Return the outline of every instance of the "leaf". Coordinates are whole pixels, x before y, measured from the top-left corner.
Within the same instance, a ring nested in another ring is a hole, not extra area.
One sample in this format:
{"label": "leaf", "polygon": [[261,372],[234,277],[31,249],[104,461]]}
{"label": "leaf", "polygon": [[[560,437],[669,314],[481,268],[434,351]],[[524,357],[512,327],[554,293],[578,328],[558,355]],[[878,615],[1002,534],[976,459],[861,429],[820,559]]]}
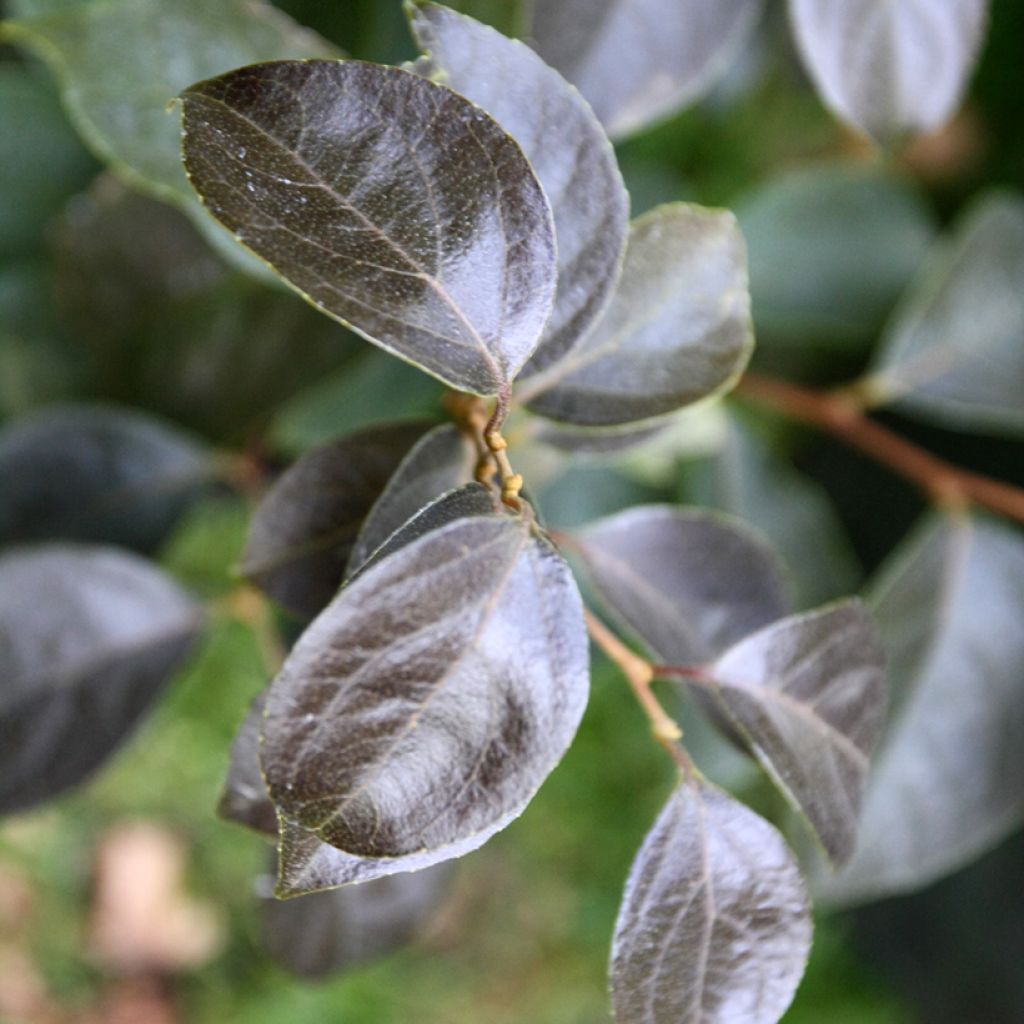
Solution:
{"label": "leaf", "polygon": [[202,229],[214,228],[197,203],[182,171],[178,128],[166,105],[189,84],[247,63],[289,57],[335,56],[333,48],[314,33],[299,27],[279,10],[260,0],[178,0],[170,4],[155,0],[106,0],[102,3],[69,3],[66,8],[2,23],[0,36],[29,48],[46,62],[58,79],[69,114],[89,147],[135,187],[184,208]]}
{"label": "leaf", "polygon": [[753,347],[744,246],[732,214],[676,202],[661,206],[633,222],[622,276],[606,314],[570,353],[544,373],[524,382],[520,397],[535,412],[555,420],[586,426],[606,426],[648,420],[728,389],[745,366]]}
{"label": "leaf", "polygon": [[453,0],[447,5],[453,9],[491,26],[509,37],[526,37],[529,33],[528,5],[533,0]]}
{"label": "leaf", "polygon": [[782,558],[796,585],[799,607],[814,607],[855,590],[861,582],[861,570],[845,529],[825,490],[809,477],[798,471],[778,448],[755,430],[736,420],[730,420],[723,445],[715,456],[690,470],[682,492],[687,503],[716,507],[737,517],[762,532]]}
{"label": "leaf", "polygon": [[887,146],[903,134],[938,130],[952,115],[960,103],[986,30],[987,0],[947,0],[940,4],[911,0],[848,0],[840,5],[829,0],[789,0],[790,18],[804,63],[826,105],[841,119]]}
{"label": "leaf", "polygon": [[263,834],[276,838],[279,834],[276,809],[270,799],[259,765],[259,739],[266,696],[265,692],[254,698],[232,743],[227,776],[217,809],[219,817],[244,825]]}
{"label": "leaf", "polygon": [[414,940],[447,894],[451,877],[451,864],[442,864],[419,872],[393,875],[331,892],[312,895],[300,900],[263,900],[262,927],[263,944],[272,959],[293,973],[305,978],[319,978],[338,973],[387,954]]}
{"label": "leaf", "polygon": [[0,558],[0,730],[0,813],[25,810],[84,780],[122,744],[196,641],[201,617],[195,603],[155,567],[136,556],[114,549],[55,544],[12,551]]}
{"label": "leaf", "polygon": [[660,505],[637,506],[593,524],[574,537],[571,550],[578,550],[603,604],[666,665],[705,664],[750,633],[786,615],[791,605],[779,562],[760,537],[738,521],[719,514]]}
{"label": "leaf", "polygon": [[142,413],[105,406],[69,405],[51,406],[0,431],[0,544],[37,540],[62,539],[115,543],[144,552],[153,552],[166,539],[180,517],[210,479],[211,469],[209,458],[188,435]]}
{"label": "leaf", "polygon": [[549,365],[574,346],[606,306],[619,272],[626,244],[629,201],[613,151],[601,125],[579,93],[527,46],[446,8],[418,1],[407,5],[413,30],[427,61],[422,70],[487,111],[521,146],[552,206],[558,262],[558,281],[553,310],[540,344],[523,373],[526,377]]}
{"label": "leaf", "polygon": [[588,679],[587,644],[578,592],[564,561],[518,517],[498,516],[459,520],[416,541],[377,563],[345,588],[299,640],[273,684],[266,705],[261,750],[262,767],[272,798],[282,814],[340,850],[362,857],[385,858],[436,851],[497,830],[522,811],[571,742],[586,702]]}
{"label": "leaf", "polygon": [[558,69],[582,92],[614,139],[631,134],[697,101],[716,83],[751,34],[763,9],[761,0],[635,0],[629,4],[614,0],[536,0],[532,7],[531,37],[543,59]]}
{"label": "leaf", "polygon": [[1024,295],[1020,283],[1024,276],[1024,200],[1015,195],[995,193],[973,207],[948,241],[939,245],[889,325],[868,387],[876,403],[894,402],[899,410],[957,429],[1024,436],[1024,417],[1020,397],[1024,381]]}
{"label": "leaf", "polygon": [[55,234],[54,278],[66,328],[88,354],[98,390],[104,397],[153,409],[218,439],[239,440],[252,437],[280,403],[341,365],[362,342],[287,293],[269,288],[224,264],[181,211],[128,189],[109,174],[103,174],[87,194],[74,199]]}
{"label": "leaf", "polygon": [[355,62],[293,61],[252,66],[190,87],[183,94],[183,153],[189,177],[209,211],[311,303],[378,344],[459,389],[489,395],[506,388],[536,346],[551,309],[556,273],[553,229],[548,201],[522,152],[494,121],[456,93],[403,70]]}
{"label": "leaf", "polygon": [[1024,688],[1020,687],[1024,657],[1024,635],[1018,626],[1024,613],[1024,543],[1017,531],[993,519],[955,520],[933,517],[892,558],[872,596],[889,657],[897,706],[869,778],[857,852],[845,872],[821,886],[827,899],[848,904],[918,889],[959,868],[1000,841],[1024,821]]}
{"label": "leaf", "polygon": [[752,305],[759,346],[812,348],[818,355],[842,349],[860,352],[875,341],[889,312],[921,263],[935,235],[934,221],[913,185],[890,173],[835,163],[804,168],[769,180],[740,200],[735,210],[748,248]]}
{"label": "leaf", "polygon": [[370,557],[391,535],[442,494],[472,480],[476,454],[468,439],[452,424],[443,424],[436,427],[417,441],[394,472],[364,520],[349,557],[349,574],[364,564]]}
{"label": "leaf", "polygon": [[631,869],[613,938],[611,974],[613,1008],[619,1024],[775,1024],[789,1005],[805,968],[813,928],[804,886],[791,854],[775,828],[720,790],[703,783],[688,781],[676,787],[642,846]]}
{"label": "leaf", "polygon": [[817,611],[784,619],[740,641],[697,675],[686,676],[687,686],[709,696],[715,708],[734,726],[783,794],[806,819],[834,864],[842,864],[853,854],[869,757],[884,722],[886,682],[883,655],[872,620],[858,601],[845,601]]}
{"label": "leaf", "polygon": [[293,464],[271,487],[254,513],[239,570],[281,605],[299,617],[312,618],[331,600],[340,585],[362,522],[411,447],[430,429],[430,422],[415,421],[370,428],[315,449]]}

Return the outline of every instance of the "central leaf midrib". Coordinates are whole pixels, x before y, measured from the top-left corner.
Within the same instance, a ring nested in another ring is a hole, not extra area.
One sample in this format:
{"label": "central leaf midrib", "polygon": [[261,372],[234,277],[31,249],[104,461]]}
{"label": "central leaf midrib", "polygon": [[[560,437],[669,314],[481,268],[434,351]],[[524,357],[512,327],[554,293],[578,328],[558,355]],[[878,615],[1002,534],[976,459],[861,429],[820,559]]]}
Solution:
{"label": "central leaf midrib", "polygon": [[[308,184],[324,190],[341,206],[354,215],[410,267],[412,272],[430,286],[464,326],[497,380],[504,380],[505,374],[494,358],[479,332],[437,277],[421,265],[362,211],[327,182],[294,151],[290,149],[268,130],[237,108],[230,105],[221,99],[202,92],[192,92],[191,95],[216,105],[242,121],[269,141],[277,151],[287,156],[312,179]],[[351,259],[348,255],[329,250],[334,255],[346,260]],[[275,219],[280,227],[288,228]],[[304,240],[313,241],[303,235]],[[382,274],[392,271],[382,270]]]}

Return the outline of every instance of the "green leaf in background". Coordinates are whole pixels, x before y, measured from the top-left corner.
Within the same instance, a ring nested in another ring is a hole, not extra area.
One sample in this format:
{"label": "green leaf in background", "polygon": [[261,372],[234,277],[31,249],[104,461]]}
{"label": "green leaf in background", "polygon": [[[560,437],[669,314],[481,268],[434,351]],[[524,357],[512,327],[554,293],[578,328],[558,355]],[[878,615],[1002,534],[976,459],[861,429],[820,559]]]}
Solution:
{"label": "green leaf in background", "polygon": [[845,529],[825,490],[809,477],[799,472],[774,443],[733,417],[728,424],[725,439],[718,454],[685,467],[681,493],[686,503],[717,507],[736,516],[760,530],[782,558],[796,586],[799,607],[811,608],[856,590],[863,576]]}
{"label": "green leaf in background", "polygon": [[751,298],[760,356],[762,348],[807,350],[807,360],[822,364],[839,349],[861,353],[874,341],[896,301],[924,259],[935,234],[935,223],[913,185],[881,170],[841,164],[823,164],[788,172],[764,183],[738,201],[735,211],[746,241],[749,257]]}
{"label": "green leaf in background", "polygon": [[10,551],[0,559],[0,662],[4,667],[0,687],[0,813],[25,810],[77,784],[99,767],[125,740],[197,640],[201,619],[198,606],[157,568],[135,555],[104,547],[56,544]]}
{"label": "green leaf in background", "polygon": [[529,35],[542,57],[581,90],[613,138],[628,135],[689,105],[709,91],[750,36],[761,14],[762,0],[641,0],[627,4],[614,0],[536,0],[531,6]]}
{"label": "green leaf in background", "polygon": [[53,272],[66,328],[89,354],[96,388],[105,397],[150,408],[217,439],[241,440],[263,426],[277,406],[366,348],[362,342],[291,295],[268,288],[224,264],[182,212],[128,189],[110,175],[103,175],[89,192],[73,200],[55,235]]}
{"label": "green leaf in background", "polygon": [[308,620],[320,612],[337,592],[363,521],[410,449],[432,427],[428,421],[410,421],[368,429],[317,448],[292,465],[268,491],[254,513],[239,570],[291,613]]}
{"label": "green leaf in background", "polygon": [[0,63],[0,123],[4,126],[0,136],[0,165],[3,169],[4,200],[0,207],[0,262],[42,249],[45,228],[50,218],[59,211],[68,197],[86,184],[95,171],[95,165],[68,124],[52,86],[32,68],[11,62]]}
{"label": "green leaf in background", "polygon": [[1024,821],[1024,689],[1020,684],[1024,667],[1024,541],[1016,530],[992,519],[956,520],[934,516],[894,555],[871,595],[891,665],[895,710],[869,779],[857,851],[844,873],[822,883],[823,896],[838,903],[853,903],[918,889],[962,866],[1001,840]]}
{"label": "green leaf in background", "polygon": [[396,874],[334,891],[309,895],[300,900],[282,901],[266,897],[262,902],[262,945],[273,960],[294,974],[307,979],[324,978],[378,958],[413,941],[422,930],[447,895],[452,877],[452,864],[444,863],[418,872]]}
{"label": "green leaf in background", "polygon": [[382,346],[461,390],[492,396],[507,387],[536,347],[551,309],[556,277],[554,234],[548,202],[522,151],[492,119],[457,94],[405,70],[355,62],[295,61],[252,66],[190,87],[183,94],[184,156],[189,178],[211,213],[315,306]]}
{"label": "green leaf in background", "polygon": [[870,754],[883,726],[886,704],[886,681],[883,656],[874,623],[859,601],[851,600],[777,622],[738,642],[698,675],[684,677],[688,686],[707,695],[717,710],[738,730],[746,745],[794,807],[805,817],[833,864],[842,865],[853,854]]}
{"label": "green leaf in background", "polygon": [[270,793],[281,814],[337,848],[359,857],[390,858],[439,850],[494,830],[522,811],[572,741],[588,695],[588,654],[579,596],[565,561],[519,517],[495,516],[457,520],[386,557],[345,587],[296,644],[268,693],[261,743],[261,763]]}
{"label": "green leaf in background", "polygon": [[174,0],[105,0],[101,3],[75,3],[3,23],[0,36],[30,49],[44,59],[59,79],[66,107],[84,139],[94,152],[135,186],[182,207],[229,252],[243,253],[203,213],[181,169],[179,125],[167,106],[187,85],[244,64],[269,59],[334,56],[334,51],[324,40],[295,24],[281,12],[260,0]]}
{"label": "green leaf in background", "polygon": [[767,822],[717,788],[688,779],[676,787],[633,862],[615,929],[611,968],[612,998],[616,1024],[776,1024],[794,996],[809,954],[812,926],[806,892],[795,862],[780,834]]}
{"label": "green leaf in background", "polygon": [[988,0],[944,0],[941,4],[916,0],[789,0],[790,17],[803,60],[825,104],[840,118],[884,145],[898,141],[903,134],[937,130],[954,114],[961,101],[986,31]]}
{"label": "green leaf in background", "polygon": [[212,476],[211,458],[190,437],[162,422],[133,410],[84,405],[51,406],[0,431],[0,544],[59,539],[113,543],[149,554],[157,549]]}
{"label": "green leaf in background", "polygon": [[968,212],[950,237],[938,245],[888,327],[866,389],[875,404],[895,403],[897,409],[955,429],[1024,436],[1024,250],[1024,201],[1017,194],[988,195]]}
{"label": "green leaf in background", "polygon": [[349,573],[362,566],[384,542],[434,500],[446,492],[472,480],[476,454],[468,440],[453,424],[442,424],[427,433],[413,446],[387,482],[386,486],[364,519],[349,558]]}
{"label": "green leaf in background", "polygon": [[567,355],[537,376],[524,381],[519,398],[534,411],[555,420],[586,426],[606,426],[641,421],[663,415],[727,389],[745,366],[753,347],[745,250],[735,219],[730,213],[679,203],[659,207],[633,222],[623,273],[605,315]]}
{"label": "green leaf in background", "polygon": [[760,537],[739,521],[720,514],[661,505],[638,506],[593,524],[573,537],[571,551],[578,551],[603,604],[664,663],[679,666],[709,663],[731,645],[790,612],[790,598],[780,562]]}
{"label": "green leaf in background", "polygon": [[601,126],[580,94],[524,44],[507,38],[489,28],[435,4],[418,2],[408,5],[412,28],[426,57],[416,69],[444,83],[486,111],[516,140],[531,164],[552,207],[558,263],[558,280],[553,309],[539,346],[524,371],[524,377],[541,370],[574,346],[607,304],[620,269],[627,238],[629,200],[611,146]]}

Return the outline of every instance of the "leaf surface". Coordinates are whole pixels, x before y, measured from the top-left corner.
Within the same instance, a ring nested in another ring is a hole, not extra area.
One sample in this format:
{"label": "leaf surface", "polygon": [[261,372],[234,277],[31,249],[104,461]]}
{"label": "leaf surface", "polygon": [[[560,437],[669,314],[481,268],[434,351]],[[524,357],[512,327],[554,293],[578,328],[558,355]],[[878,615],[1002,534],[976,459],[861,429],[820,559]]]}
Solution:
{"label": "leaf surface", "polygon": [[709,694],[716,708],[733,724],[781,791],[805,817],[834,864],[842,864],[853,854],[870,754],[884,723],[886,700],[884,658],[874,625],[860,601],[846,601],[819,611],[784,619],[738,642],[688,685]]}
{"label": "leaf surface", "polygon": [[507,386],[534,350],[551,310],[556,274],[554,233],[548,201],[520,148],[489,116],[452,91],[402,69],[344,61],[284,61],[247,67],[192,86],[183,93],[183,153],[190,180],[210,212],[312,304],[376,343],[460,389],[490,396]]}
{"label": "leaf surface", "polygon": [[712,87],[752,32],[763,8],[760,0],[623,0],[537,0],[532,4],[530,34],[541,56],[581,90],[614,139],[628,135],[696,101]]}
{"label": "leaf surface", "polygon": [[228,772],[218,805],[217,812],[222,818],[241,824],[263,834],[276,838],[279,834],[276,809],[270,799],[259,765],[259,740],[266,696],[265,691],[253,699],[231,746]]}
{"label": "leaf surface", "polygon": [[122,744],[197,639],[201,618],[197,605],[155,567],[138,557],[112,548],[55,544],[14,550],[0,558],[0,734],[0,813],[27,809],[58,794],[86,778]]}
{"label": "leaf surface", "polygon": [[1020,685],[1024,663],[1024,635],[1019,626],[1024,609],[1024,543],[1016,530],[993,519],[957,521],[933,517],[898,551],[872,594],[893,675],[895,709],[869,779],[857,850],[846,871],[821,886],[826,897],[847,904],[918,889],[967,863],[1005,837],[1024,820],[1024,688]]}
{"label": "leaf surface", "polygon": [[610,426],[655,418],[727,389],[745,366],[753,347],[745,249],[733,215],[682,203],[660,206],[633,222],[622,275],[607,311],[580,343],[545,372],[524,382],[521,398],[534,411],[555,420],[586,426]]}
{"label": "leaf surface", "polygon": [[388,876],[333,892],[312,895],[300,900],[265,899],[262,905],[262,927],[263,945],[273,960],[294,974],[304,978],[323,978],[349,969],[398,949],[414,939],[447,894],[452,873],[450,864],[442,864],[422,871]]}
{"label": "leaf surface", "polygon": [[[68,111],[89,146],[136,187],[184,207],[202,229],[214,227],[198,205],[181,168],[179,128],[166,106],[188,84],[245,64],[272,59],[334,56],[333,48],[313,32],[301,28],[280,11],[261,0],[174,0],[105,0],[101,3],[73,3],[62,9],[5,23],[2,30],[11,40],[30,48],[47,62],[59,80]],[[222,245],[238,248],[218,231]]]}
{"label": "leaf surface", "polygon": [[937,247],[888,327],[870,381],[879,401],[894,401],[898,409],[956,429],[1024,436],[1024,406],[1021,401],[1024,373],[1024,200],[1012,193],[988,195],[970,211],[949,240]]}
{"label": "leaf surface", "polygon": [[617,278],[626,243],[629,201],[612,147],[594,113],[576,90],[525,45],[437,4],[419,3],[409,6],[412,28],[426,57],[426,71],[485,110],[517,141],[533,168],[552,206],[558,262],[558,280],[553,311],[540,345],[525,370],[524,376],[537,372],[572,348],[606,305]]}
{"label": "leaf surface", "polygon": [[166,424],[141,413],[115,407],[83,405],[51,406],[0,431],[0,544],[52,539],[67,539],[118,544],[144,552],[155,551],[212,474],[209,459],[192,438]]}
{"label": "leaf surface", "polygon": [[475,457],[474,449],[467,439],[453,424],[441,424],[420,438],[400,463],[366,517],[353,546],[348,565],[348,574],[362,566],[389,537],[444,493],[472,480]]}
{"label": "leaf surface", "polygon": [[959,105],[985,33],[988,5],[986,0],[944,0],[943,4],[920,0],[789,0],[791,21],[803,60],[824,102],[840,118],[886,145],[908,132],[928,132],[939,128],[951,117]]}
{"label": "leaf surface", "polygon": [[586,702],[588,682],[587,643],[578,591],[563,560],[519,518],[497,515],[457,520],[382,559],[344,589],[299,640],[271,687],[266,706],[261,751],[262,766],[273,800],[285,817],[341,850],[364,858],[392,858],[440,850],[494,831],[520,813],[571,742]]}
{"label": "leaf surface", "polygon": [[618,1024],[776,1024],[791,1001],[805,967],[813,929],[804,885],[789,849],[771,825],[718,789],[702,783],[684,782],[674,790],[633,863],[615,929],[611,965],[612,1001]]}
{"label": "leaf surface", "polygon": [[761,627],[787,614],[790,609],[789,592],[777,559],[761,539],[741,523],[723,515],[662,505],[639,506],[596,522],[574,537],[573,550],[578,549],[603,604],[665,664],[688,665],[708,663],[735,643]]}
{"label": "leaf surface", "polygon": [[362,523],[410,448],[430,429],[430,422],[415,421],[370,428],[319,447],[294,463],[266,494],[253,516],[239,570],[288,610],[301,617],[312,618],[331,600],[340,585]]}

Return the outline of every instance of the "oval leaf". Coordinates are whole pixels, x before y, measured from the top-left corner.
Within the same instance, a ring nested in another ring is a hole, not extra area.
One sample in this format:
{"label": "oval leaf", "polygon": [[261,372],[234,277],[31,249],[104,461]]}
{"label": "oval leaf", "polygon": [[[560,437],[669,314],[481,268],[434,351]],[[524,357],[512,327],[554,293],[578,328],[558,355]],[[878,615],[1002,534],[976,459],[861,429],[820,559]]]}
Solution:
{"label": "oval leaf", "polygon": [[790,16],[803,60],[823,99],[837,116],[886,145],[907,132],[925,132],[940,128],[958,107],[983,39],[987,16],[987,0],[943,0],[942,4],[921,0],[789,0]]}
{"label": "oval leaf", "polygon": [[197,639],[201,616],[195,603],[153,565],[117,549],[56,544],[11,552],[0,560],[0,731],[0,813],[23,810],[52,797],[85,779],[122,744]]}
{"label": "oval leaf", "polygon": [[284,815],[337,848],[362,857],[401,857],[465,841],[520,813],[571,742],[586,702],[588,679],[587,644],[578,592],[564,561],[519,518],[498,516],[459,520],[412,543],[374,565],[343,590],[300,639],[270,689],[265,715],[260,759],[272,798]]}
{"label": "oval leaf", "polygon": [[662,415],[729,388],[744,367],[753,347],[745,249],[733,215],[680,203],[659,207],[633,222],[622,276],[606,314],[572,351],[543,374],[524,382],[520,398],[535,412],[559,421],[588,426],[605,426],[641,421]]}
{"label": "oval leaf", "polygon": [[1024,435],[1024,409],[1021,402],[1024,374],[1024,201],[1015,195],[988,196],[971,211],[948,242],[938,247],[888,328],[869,385],[877,403],[895,401],[899,409],[954,428]]}
{"label": "oval leaf", "polygon": [[396,531],[445,492],[471,481],[475,462],[475,451],[465,435],[451,424],[442,424],[430,431],[413,446],[393,474],[366,517],[351,552],[348,571],[349,575],[365,563],[374,552]]}
{"label": "oval leaf", "polygon": [[737,643],[698,676],[687,679],[688,685],[711,695],[714,705],[739,732],[749,748],[794,807],[804,815],[834,864],[843,864],[853,853],[870,753],[880,733],[886,705],[884,660],[874,624],[859,601],[847,601],[823,610],[785,619]]}
{"label": "oval leaf", "polygon": [[293,973],[305,978],[320,978],[335,974],[380,957],[411,942],[423,928],[446,894],[451,880],[451,865],[443,864],[420,872],[390,876],[333,892],[316,894],[300,900],[265,899],[262,909],[262,942],[272,959]]}
{"label": "oval leaf", "polygon": [[300,617],[312,618],[331,600],[341,584],[354,543],[365,518],[410,449],[430,427],[429,421],[414,421],[367,429],[317,448],[293,464],[268,491],[253,516],[239,570],[283,606]]}
{"label": "oval leaf", "polygon": [[595,523],[574,538],[573,550],[578,549],[603,604],[664,663],[676,665],[706,664],[745,636],[787,614],[790,609],[788,591],[778,560],[759,537],[738,521],[719,514],[654,505],[633,508]]}
{"label": "oval leaf", "polygon": [[532,353],[551,310],[556,274],[554,235],[548,201],[522,152],[491,118],[452,91],[404,70],[354,62],[306,61],[255,65],[190,87],[183,94],[183,154],[190,179],[209,211],[311,303],[383,347],[460,389],[490,396],[505,388]]}
{"label": "oval leaf", "polygon": [[674,791],[633,863],[616,925],[612,951],[611,978],[616,1022],[625,1024],[776,1024],[791,1001],[808,959],[812,928],[806,893],[794,859],[779,834],[771,825],[718,789],[696,782],[685,782]]}
{"label": "oval leaf", "polygon": [[626,242],[629,202],[612,147],[593,112],[577,91],[524,44],[507,38],[492,29],[437,4],[410,4],[411,25],[428,60],[422,68],[485,110],[520,144],[552,205],[558,261],[558,280],[554,307],[540,346],[524,372],[529,375],[554,361],[575,344],[606,305],[619,271]]}
{"label": "oval leaf", "polygon": [[168,425],[137,412],[106,407],[81,405],[49,408],[0,431],[0,544],[46,539],[67,539],[114,543],[149,553],[157,548],[211,475],[210,462],[192,439]]}
{"label": "oval leaf", "polygon": [[1024,690],[1024,633],[1020,629],[1024,608],[1024,542],[1014,528],[986,519],[958,522],[935,517],[895,556],[873,598],[891,663],[896,709],[869,779],[857,850],[845,873],[822,884],[826,897],[849,903],[918,889],[962,866],[998,842],[1024,821]]}
{"label": "oval leaf", "polygon": [[673,113],[703,96],[722,74],[754,28],[762,8],[762,0],[634,0],[628,4],[615,0],[534,0],[530,33],[540,54],[579,88],[613,137],[625,136]]}

